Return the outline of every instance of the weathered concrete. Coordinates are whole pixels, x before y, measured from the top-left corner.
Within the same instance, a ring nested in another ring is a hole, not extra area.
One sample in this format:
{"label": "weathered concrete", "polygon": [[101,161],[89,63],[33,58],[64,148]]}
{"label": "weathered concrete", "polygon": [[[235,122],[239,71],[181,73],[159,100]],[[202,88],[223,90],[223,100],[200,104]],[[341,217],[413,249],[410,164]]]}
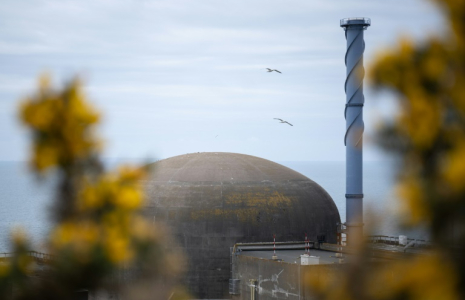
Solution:
{"label": "weathered concrete", "polygon": [[189,262],[186,282],[195,297],[212,299],[229,298],[228,289],[230,274],[230,247],[239,242],[259,242],[272,241],[272,235],[276,234],[276,241],[303,240],[306,231],[310,239],[317,240],[317,235],[324,235],[326,242],[335,243],[337,226],[340,221],[338,210],[328,193],[316,183],[301,174],[279,164],[260,158],[246,155],[230,153],[197,153],[178,156],[153,163],[154,170],[150,179],[145,182],[148,198],[145,214],[152,220],[166,222],[172,229],[177,240],[188,256]]}

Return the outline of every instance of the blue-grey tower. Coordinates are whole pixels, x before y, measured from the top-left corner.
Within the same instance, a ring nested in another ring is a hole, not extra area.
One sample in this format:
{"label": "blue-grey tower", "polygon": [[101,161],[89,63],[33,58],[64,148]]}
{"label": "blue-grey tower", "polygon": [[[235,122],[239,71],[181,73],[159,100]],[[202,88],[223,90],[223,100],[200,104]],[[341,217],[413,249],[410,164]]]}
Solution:
{"label": "blue-grey tower", "polygon": [[340,26],[344,29],[347,42],[347,48],[345,57],[346,71],[345,89],[346,95],[345,117],[346,121],[346,130],[344,140],[346,148],[346,226],[347,242],[349,246],[362,239],[363,233],[363,135],[364,128],[363,115],[364,96],[363,93],[363,81],[364,75],[363,56],[365,45],[363,36],[364,32],[371,23],[370,18],[348,18],[340,20]]}

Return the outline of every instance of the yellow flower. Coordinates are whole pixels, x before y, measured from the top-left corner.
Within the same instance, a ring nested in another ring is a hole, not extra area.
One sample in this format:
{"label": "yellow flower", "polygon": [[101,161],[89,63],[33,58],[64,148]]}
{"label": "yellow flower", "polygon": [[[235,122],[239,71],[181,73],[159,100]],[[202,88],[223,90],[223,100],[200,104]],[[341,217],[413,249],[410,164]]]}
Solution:
{"label": "yellow flower", "polygon": [[76,225],[70,222],[66,222],[68,223],[63,223],[56,227],[52,233],[51,237],[51,241],[53,246],[59,249],[71,244],[75,236],[76,230]]}
{"label": "yellow flower", "polygon": [[421,148],[426,148],[431,146],[437,137],[438,135],[441,124],[441,120],[442,110],[440,104],[436,101],[428,101],[428,97],[421,89],[414,87],[406,89],[406,94],[408,98],[405,108],[399,119],[398,126],[399,130],[405,131],[410,138],[415,146]]}
{"label": "yellow flower", "polygon": [[394,299],[402,294],[403,298],[433,300],[437,299],[448,300],[454,300],[459,298],[456,292],[457,278],[454,271],[444,258],[443,254],[436,253],[423,256],[418,256],[411,260],[407,261],[403,260],[394,262],[385,266],[374,275],[380,278],[380,284],[377,285],[373,284],[368,286],[372,293],[382,297],[378,299]]}
{"label": "yellow flower", "polygon": [[57,164],[59,159],[59,153],[57,147],[51,143],[42,144],[36,143],[35,148],[33,159],[33,166],[38,170],[43,170],[49,167]]}
{"label": "yellow flower", "polygon": [[81,194],[81,196],[79,199],[79,208],[82,210],[89,210],[99,208],[103,205],[104,198],[102,197],[97,193],[95,188],[91,186],[86,186]]}
{"label": "yellow flower", "polygon": [[105,242],[104,246],[107,254],[111,262],[118,264],[126,263],[130,261],[134,256],[134,252],[131,246],[129,237],[124,235],[115,228],[110,229],[112,230],[106,231]]}
{"label": "yellow flower", "polygon": [[135,187],[127,186],[123,186],[119,188],[118,193],[115,198],[114,200],[116,205],[117,205],[123,209],[134,210],[140,207],[142,202],[142,192],[136,188]]}
{"label": "yellow flower", "polygon": [[98,123],[99,119],[99,115],[90,107],[81,91],[80,83],[76,80],[72,82],[61,92],[53,91],[50,87],[48,77],[42,76],[39,88],[39,93],[34,97],[29,97],[21,104],[20,115],[21,119],[33,131],[34,142],[32,147],[33,151],[33,157],[32,164],[38,172],[43,171],[48,168],[60,164],[73,163],[78,159],[82,159],[95,153],[98,149],[99,141],[95,137],[92,131],[94,125]]}
{"label": "yellow flower", "polygon": [[32,267],[33,259],[26,253],[21,253],[17,259],[17,264],[20,271],[21,272],[24,274],[30,274],[28,273],[32,272]]}
{"label": "yellow flower", "polygon": [[444,166],[443,175],[450,188],[456,193],[465,191],[465,185],[464,181],[465,175],[465,141],[462,137],[458,142],[452,150],[447,153]]}
{"label": "yellow flower", "polygon": [[11,264],[7,261],[4,261],[0,262],[0,278],[8,276],[9,273],[11,269]]}
{"label": "yellow flower", "polygon": [[430,220],[430,212],[428,207],[425,201],[425,196],[423,192],[423,188],[417,180],[412,177],[409,177],[402,180],[397,189],[398,194],[402,200],[401,205],[402,213],[405,221],[409,224],[416,224]]}

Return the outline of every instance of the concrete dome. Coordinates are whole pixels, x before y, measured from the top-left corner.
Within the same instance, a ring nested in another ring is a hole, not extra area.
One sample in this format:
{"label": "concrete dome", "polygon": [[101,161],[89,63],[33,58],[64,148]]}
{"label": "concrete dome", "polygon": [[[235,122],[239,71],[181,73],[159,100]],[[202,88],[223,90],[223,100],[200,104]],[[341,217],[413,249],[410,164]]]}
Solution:
{"label": "concrete dome", "polygon": [[341,221],[335,203],[326,191],[316,183],[303,175],[279,164],[260,158],[243,154],[215,153],[198,153],[181,155],[156,162],[151,176],[146,184],[148,198],[145,213],[152,219],[165,222],[172,228],[177,240],[188,255],[189,265],[186,282],[194,296],[201,298],[218,299],[228,294],[228,283],[230,276],[230,247],[239,242],[269,242],[273,240],[272,235],[276,234],[276,241],[290,241],[303,240],[305,232],[309,235],[310,240],[316,240],[317,235],[324,235],[327,242],[336,243],[336,224]]}

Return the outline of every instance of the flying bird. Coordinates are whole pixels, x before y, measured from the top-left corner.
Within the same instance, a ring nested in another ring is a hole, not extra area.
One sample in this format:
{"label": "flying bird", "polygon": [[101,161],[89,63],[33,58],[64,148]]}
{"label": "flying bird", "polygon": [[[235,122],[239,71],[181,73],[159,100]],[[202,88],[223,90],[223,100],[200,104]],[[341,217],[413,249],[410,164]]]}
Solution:
{"label": "flying bird", "polygon": [[273,118],[280,121],[280,123],[287,123],[288,125],[293,126],[292,124],[288,122],[278,118]]}
{"label": "flying bird", "polygon": [[269,71],[266,72],[273,72],[273,71],[277,72],[281,74],[283,72],[278,71],[280,70],[275,69],[265,68]]}

